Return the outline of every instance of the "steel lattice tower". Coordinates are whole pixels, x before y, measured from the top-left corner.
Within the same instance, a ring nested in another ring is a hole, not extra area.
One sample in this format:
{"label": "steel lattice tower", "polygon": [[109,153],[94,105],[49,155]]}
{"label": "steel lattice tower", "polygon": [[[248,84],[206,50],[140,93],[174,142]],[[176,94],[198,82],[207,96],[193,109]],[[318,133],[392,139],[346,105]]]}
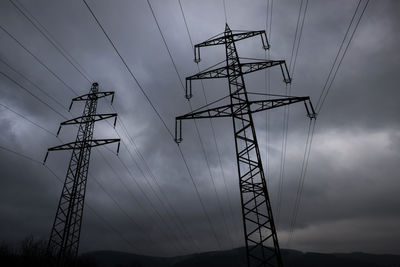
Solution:
{"label": "steel lattice tower", "polygon": [[[242,209],[242,214],[248,266],[282,266],[282,260],[268,192],[252,115],[254,113],[300,102],[304,102],[308,115],[312,120],[316,116],[309,97],[292,97],[288,96],[275,98],[271,97],[259,99],[263,94],[247,93],[244,78],[244,74],[275,66],[280,66],[285,83],[290,83],[291,81],[285,61],[259,60],[245,63],[241,63],[235,44],[238,41],[260,35],[264,49],[270,49],[265,31],[232,31],[227,24],[224,33],[213,37],[194,46],[195,62],[200,62],[200,47],[225,45],[226,57],[226,66],[206,70],[186,78],[186,98],[192,98],[192,80],[220,78],[227,78],[229,86],[229,95],[224,98],[176,118],[175,139],[178,143],[182,141],[182,120],[208,118],[232,117],[237,163]],[[216,107],[215,103],[225,101],[229,97],[230,103]],[[258,99],[252,101],[249,97],[257,97]]]}
{"label": "steel lattice tower", "polygon": [[48,245],[48,251],[57,258],[59,264],[68,259],[74,259],[78,253],[80,235],[86,188],[91,150],[92,147],[118,142],[118,151],[120,139],[93,139],[94,127],[96,121],[115,117],[114,128],[116,123],[117,113],[105,114],[96,114],[97,104],[98,99],[108,96],[112,96],[111,104],[114,97],[114,92],[98,92],[98,83],[93,83],[89,93],[72,99],[70,109],[75,101],[85,101],[85,106],[82,116],[66,121],[61,123],[57,135],[63,125],[79,125],[77,136],[75,141],[54,147],[48,149],[45,160],[46,161],[49,151],[64,150],[72,150],[72,154],[66,176],[59,202]]}

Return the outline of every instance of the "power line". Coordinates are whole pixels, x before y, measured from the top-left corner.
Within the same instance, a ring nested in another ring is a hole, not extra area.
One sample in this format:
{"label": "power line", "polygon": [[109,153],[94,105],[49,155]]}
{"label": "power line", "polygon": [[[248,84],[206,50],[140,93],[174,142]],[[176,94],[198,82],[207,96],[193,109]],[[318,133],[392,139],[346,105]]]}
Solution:
{"label": "power line", "polygon": [[[130,241],[126,239],[122,233],[121,233],[116,229],[109,223],[108,223],[106,219],[94,210],[90,205],[86,204],[87,207],[99,218],[106,224],[108,228],[109,228],[116,233],[117,233],[120,238],[130,246],[135,249],[137,249],[137,247],[133,245]],[[43,165],[42,162],[24,154],[16,151],[9,148],[3,147],[5,146],[0,145],[0,149],[16,155],[38,164]],[[50,168],[48,166],[44,166],[61,184],[63,182],[61,178]]]}
{"label": "power line", "polygon": [[[34,97],[43,104],[44,104],[50,108],[55,112],[58,112],[48,104],[38,97],[32,93],[27,89],[10,77],[1,72],[0,73],[1,73],[11,80],[16,84],[19,86]],[[55,134],[46,129],[42,126],[30,120],[24,116],[14,111],[6,106],[1,104],[3,106],[9,110],[13,112],[34,125],[44,130],[50,134],[57,137],[58,138]],[[106,194],[109,195],[119,208],[121,208],[117,202],[105,191]],[[67,121],[68,118],[62,115],[64,119],[66,119]],[[98,185],[100,186],[104,189],[105,188],[101,186],[101,184]],[[67,110],[64,106],[63,108]],[[124,210],[123,212],[126,214],[126,213]]]}
{"label": "power line", "polygon": [[271,0],[270,8],[270,12],[269,19],[270,20],[269,25],[269,38],[271,41],[272,29],[272,23],[273,19],[272,21],[273,11],[273,6],[274,0]]}
{"label": "power line", "polygon": [[[336,77],[337,73],[346,54],[350,44],[358,27],[361,20],[368,5],[369,1],[370,0],[367,0],[354,28],[349,40],[342,55],[338,65],[337,66],[333,76],[329,83],[328,87],[327,88],[327,84],[335,64],[339,55],[341,49],[349,31],[351,25],[352,25],[353,21],[358,9],[361,2],[361,0],[360,0],[357,6],[356,10],[354,14],[347,30],[344,38],[340,47],[330,71],[327,79],[323,88],[323,90],[318,100],[317,105],[317,112],[320,113],[320,112],[328,94],[331,87]],[[322,94],[323,95],[322,102],[321,100]]]}
{"label": "power line", "polygon": [[[220,36],[210,39],[196,45],[198,47],[225,44],[226,66],[221,68],[217,68],[209,71],[209,75],[196,74],[186,78],[189,81],[200,79],[219,78],[227,78],[229,85],[230,97],[230,105],[226,105],[210,108],[206,105],[200,108],[196,112],[192,112],[176,117],[176,141],[182,141],[182,122],[186,119],[232,117],[233,128],[235,141],[235,149],[240,185],[242,218],[246,245],[247,264],[256,266],[265,265],[282,265],[281,256],[269,198],[266,185],[257,138],[252,115],[253,109],[250,104],[243,76],[249,70],[242,70],[235,42],[266,33],[258,31],[248,31],[245,36],[235,38],[235,35],[226,24],[223,41]],[[302,98],[292,97],[287,97],[284,102],[280,102],[275,105],[274,100],[261,100],[262,106],[258,111],[282,106],[309,99],[309,97]],[[262,62],[256,62],[253,71],[265,68]],[[289,81],[287,69],[283,69],[283,74],[285,81]],[[199,59],[199,51],[196,51],[196,59]],[[266,209],[262,209],[264,204]]]}
{"label": "power line", "polygon": [[[143,177],[153,193],[160,202],[164,207],[168,214],[172,218],[177,218],[178,223],[171,219],[172,222],[177,225],[177,228],[179,228],[183,234],[184,238],[188,238],[193,243],[197,250],[200,250],[197,244],[193,238],[188,232],[180,217],[173,206],[169,201],[167,195],[163,192],[163,188],[161,187],[153,173],[151,171],[146,161],[136,145],[133,139],[130,135],[124,123],[120,117],[120,123],[124,132],[138,156],[143,162],[147,169],[147,176],[133,156],[132,153],[126,143],[123,141],[121,136],[118,131],[114,129],[118,136],[121,140],[132,160],[143,176]],[[147,177],[148,176],[152,177],[153,181],[157,186],[160,192],[163,195],[164,199],[163,201],[156,192],[149,180]],[[115,108],[111,106],[114,112],[118,113]],[[168,208],[172,210],[173,216],[168,209]],[[110,164],[109,166],[112,170],[113,169]],[[113,127],[110,123],[108,124]],[[114,171],[114,172],[116,176],[116,172]],[[135,178],[132,176],[133,180]]]}
{"label": "power line", "polygon": [[[50,34],[43,25],[38,22],[25,8],[23,12],[12,0],[9,1],[14,5],[14,6],[40,33],[58,50],[73,67],[87,80],[90,82],[89,78],[80,70],[77,67],[66,55],[67,54],[73,60],[72,56],[71,56],[62,48],[60,44],[58,44],[54,38],[50,39],[25,13],[28,13],[36,22],[38,24],[45,30],[47,34],[51,36]],[[75,63],[78,64],[79,66],[79,63]]]}
{"label": "power line", "polygon": [[184,13],[183,6],[182,8],[181,0],[178,0],[178,2],[180,7],[181,13],[183,18],[187,33],[188,33],[189,40],[192,48],[193,46],[194,48],[194,44],[192,40],[191,35],[189,30],[188,25],[185,14]]}
{"label": "power line", "polygon": [[[138,249],[138,247],[133,244],[127,239],[126,239],[124,235],[110,224],[105,218],[95,211],[95,209],[91,207],[88,203],[85,203],[86,207],[94,214],[100,219],[102,220],[105,225],[113,231],[126,243],[131,247],[134,249]],[[126,212],[122,209],[120,205],[111,196],[104,188],[96,179],[93,179],[100,187],[110,198],[123,213],[127,216]],[[57,178],[57,180],[61,183],[63,183],[63,179],[56,174],[53,170],[46,165],[43,165],[53,176]],[[40,163],[41,165],[41,162],[37,162]]]}
{"label": "power line", "polygon": [[[135,164],[142,174],[146,179],[152,190],[162,204],[169,208],[173,214],[172,216],[166,208],[166,210],[172,218],[175,218],[180,226],[177,227],[182,229],[182,233],[193,243],[197,250],[199,250],[198,246],[194,239],[189,233],[177,212],[173,205],[170,202],[168,196],[164,191],[162,187],[158,182],[154,174],[153,174],[144,157],[136,145],[133,138],[129,134],[124,122],[120,119],[120,124],[138,157],[142,160],[147,170],[147,174],[151,177],[158,188],[164,200],[163,202],[157,195],[149,182],[146,177],[142,169],[134,158],[129,149],[123,141],[123,143],[126,147],[131,157]],[[119,135],[118,131],[116,130],[117,134]],[[115,110],[113,106],[114,112]]]}
{"label": "power line", "polygon": [[319,105],[321,101],[327,86],[334,68],[339,57],[341,51],[351,27],[355,18],[360,5],[362,1],[360,0],[359,1],[353,14],[351,19],[344,36],[340,46],[334,60],[324,85],[321,93],[319,97],[317,102],[316,107],[319,107]]}
{"label": "power line", "polygon": [[223,2],[224,13],[225,19],[225,23],[227,23],[227,18],[226,5],[225,0],[222,0]]}
{"label": "power line", "polygon": [[[132,173],[128,166],[124,163],[120,157],[118,157],[119,160],[122,165],[127,171],[132,180],[143,195],[148,203],[149,203],[151,207],[155,213],[163,223],[167,227],[169,231],[168,232],[172,234],[173,232],[172,228],[169,225],[164,219],[163,217],[154,204],[145,192],[144,190]],[[130,191],[127,186],[123,184],[126,189],[131,193],[131,195],[135,200],[138,204],[138,205],[142,207],[139,202],[134,195],[133,192]],[[165,231],[160,231],[169,239],[168,233]],[[150,184],[150,186],[157,198],[157,196],[154,190]],[[148,184],[149,184],[146,177],[144,175],[144,177]],[[159,199],[161,203],[163,203],[161,199]],[[121,179],[120,178],[120,182],[123,183]],[[133,158],[131,154],[130,154],[132,158],[133,161]],[[178,240],[176,237],[175,235],[175,239]],[[107,165],[111,167],[109,164]],[[185,246],[183,246],[184,248],[185,250]],[[175,248],[178,250],[176,246]]]}
{"label": "power line", "polygon": [[[216,187],[211,170],[207,156],[205,151],[205,147],[200,135],[200,133],[197,122],[195,120],[195,125],[199,140],[205,160],[209,173],[212,183],[214,190],[216,194],[219,207],[221,208],[222,214],[224,217],[224,222],[227,230],[229,231],[228,229],[223,211],[221,207],[222,206],[217,192]],[[178,70],[167,43],[159,24],[149,0],[147,0],[150,9],[159,31],[170,58],[176,72],[181,85],[183,90],[185,90],[181,77]],[[188,102],[191,110],[193,110],[190,100]],[[206,213],[206,211],[204,208],[204,212]],[[228,236],[230,237],[230,235],[228,232]],[[199,194],[199,198],[201,198],[200,196]],[[197,189],[196,192],[198,192]]]}
{"label": "power line", "polygon": [[[16,4],[15,4],[13,0],[9,0],[9,1],[26,19],[41,33],[44,38],[50,42],[53,46],[81,75],[90,83],[91,83],[91,79],[79,69],[76,65],[80,65],[75,60],[75,64],[72,62],[70,58],[72,58],[59,43],[58,44],[55,40],[42,24],[25,8],[24,8],[22,4],[17,1],[22,8],[22,9]],[[39,28],[39,26],[44,29],[43,30]],[[44,32],[45,30],[46,34]]]}
{"label": "power line", "polygon": [[[26,13],[34,19],[36,23],[42,27],[46,32],[47,34],[51,36],[50,34],[42,24],[36,19],[25,9],[23,11],[11,0],[10,1],[21,13],[26,19],[30,21],[33,26],[54,46],[65,58],[84,78],[90,82],[89,78],[83,72],[79,70],[75,64],[65,55],[67,55],[73,60],[76,62],[71,55],[67,54],[69,53],[63,49],[60,44],[56,42],[55,38],[50,39],[30,18],[24,13]],[[19,4],[22,6],[21,2]],[[79,66],[79,63],[75,63],[78,64]]]}
{"label": "power line", "polygon": [[[283,129],[282,138],[281,157],[280,172],[278,189],[277,202],[277,224],[279,224],[279,219],[280,215],[282,198],[283,192],[283,182],[285,174],[285,168],[287,148],[287,139],[289,123],[289,118],[290,110],[289,106],[285,106],[284,108]],[[307,14],[308,0],[305,0],[305,6],[303,10],[303,0],[301,0],[296,26],[295,34],[290,58],[289,69],[291,79],[293,79],[296,64],[304,25],[305,18]],[[286,86],[286,95],[291,95],[292,84]]]}
{"label": "power line", "polygon": [[102,216],[98,213],[88,204],[86,204],[86,207],[101,220],[102,220],[104,224],[118,235],[124,242],[128,244],[128,246],[132,247],[134,249],[138,249],[138,247],[132,243],[129,239],[125,238],[126,234],[123,234],[114,227]]}
{"label": "power line", "polygon": [[[148,102],[149,103],[171,137],[174,138],[174,136],[171,131],[166,124],[160,113],[158,111],[155,106],[151,101],[149,97],[127,64],[109,36],[92,10],[85,0],[83,0],[84,3],[95,20],[98,25],[117,54],[134,80]],[[185,166],[193,183],[195,184],[193,179],[194,179],[186,162],[186,160],[184,160],[185,162]],[[182,151],[180,147],[178,145],[178,149],[182,157],[184,158],[184,156]],[[196,186],[196,194],[198,194],[198,190]],[[203,209],[205,208],[204,204],[202,204]],[[210,220],[207,221],[211,222]],[[215,232],[214,235],[216,236]]]}
{"label": "power line", "polygon": [[46,102],[41,99],[38,97],[25,87],[12,78],[8,75],[1,71],[0,70],[0,74],[1,74],[5,77],[11,81],[19,87],[25,91],[37,100],[49,108],[60,116],[65,119],[67,119],[67,117],[66,117],[62,114],[56,110]]}
{"label": "power line", "polygon": [[[135,164],[143,176],[143,177],[153,193],[160,202],[164,207],[168,214],[172,218],[177,218],[178,223],[171,219],[172,222],[177,225],[177,229],[178,227],[186,238],[189,236],[189,238],[198,249],[194,239],[187,233],[187,231],[179,217],[176,211],[170,203],[167,198],[161,187],[158,183],[155,177],[151,172],[150,168],[149,168],[147,163],[135,144],[133,138],[129,134],[121,118],[120,117],[121,126],[122,124],[124,131],[125,129],[125,134],[133,147],[136,153],[146,166],[147,166],[147,175],[145,173],[133,156],[132,153],[126,143],[123,141],[121,136],[118,131],[114,129],[117,134],[121,139],[122,143],[126,148],[128,153]],[[152,177],[158,187],[160,191],[163,195],[168,205],[166,205],[164,200],[161,199],[153,187],[147,176],[148,175]],[[150,203],[155,211],[155,205],[152,204],[144,191],[141,187],[136,181],[136,178],[132,175],[127,167],[120,158],[118,158],[130,174],[132,179],[133,179],[138,187],[140,187],[142,193]],[[107,161],[109,168],[113,170],[114,174],[117,175],[116,172]],[[137,203],[139,203],[132,192],[128,190]],[[172,216],[167,208],[172,209],[174,214]],[[122,181],[119,177],[120,182],[122,183],[123,187],[128,188]],[[114,112],[118,113],[112,105],[111,107]],[[107,124],[114,128],[110,123]],[[165,222],[162,217],[161,216],[161,220]],[[104,157],[103,155],[104,160],[106,160]],[[186,248],[185,246],[182,247]]]}
{"label": "power line", "polygon": [[[218,205],[220,209],[222,215],[226,230],[228,231],[228,236],[230,237],[229,229],[227,226],[226,220],[222,206],[216,187],[214,179],[208,159],[205,149],[204,143],[201,137],[197,122],[198,121],[194,121],[196,130],[199,140],[202,151],[208,170],[214,191],[216,195]],[[150,9],[157,26],[162,39],[170,58],[175,70],[181,85],[181,86],[184,92],[185,91],[185,87],[183,84],[182,79],[180,75],[167,43],[153,9],[149,0],[147,0],[148,5]],[[190,101],[188,101],[189,106],[191,111],[193,111],[192,105]],[[232,246],[233,248],[233,244],[232,242]]]}
{"label": "power line", "polygon": [[163,34],[157,19],[156,18],[155,14],[149,0],[147,0],[148,5],[155,21],[160,34],[162,38],[164,44],[171,60],[176,73],[178,77],[180,83],[183,89],[185,88],[184,83],[183,85],[182,79],[177,68],[175,61],[174,61],[170,50],[166,42],[166,40]]}
{"label": "power line", "polygon": [[[270,113],[266,111],[266,158],[265,171],[265,175],[267,178],[267,184],[270,180],[269,173],[269,140],[270,136],[269,135]],[[272,26],[272,16],[273,0],[267,0],[266,11],[266,22],[265,29],[266,29],[269,43],[271,44]],[[265,72],[264,81],[265,79],[266,94],[270,94],[271,87],[270,72],[270,68],[266,68]],[[268,53],[266,50],[264,56],[265,60],[267,60],[267,56],[268,54],[268,59],[270,59],[270,51],[268,48]]]}
{"label": "power line", "polygon": [[[34,53],[30,53],[35,59],[39,61],[39,63],[42,63],[37,57],[32,54]],[[59,77],[57,75],[48,68],[46,69],[52,73],[57,77]],[[27,50],[23,45],[14,38],[12,38],[16,41]],[[29,50],[28,52],[30,52]]]}
{"label": "power line", "polygon": [[[34,97],[41,102],[46,105],[53,110],[53,111],[58,113],[57,111],[45,102],[32,93],[27,89],[17,82],[10,77],[3,73],[2,74],[4,75],[22,88]],[[26,79],[36,87],[42,92],[45,93],[45,91],[39,87],[27,78],[17,71],[4,61],[2,60],[4,64],[5,64],[11,68],[13,70],[18,73]],[[58,103],[59,103],[56,99],[46,93],[46,94]],[[44,128],[39,125],[32,122],[35,125],[44,129]],[[63,106],[60,104],[65,110],[67,110],[65,106]],[[59,116],[63,116],[63,118],[67,120],[67,119],[65,116],[61,115]],[[38,60],[39,60],[36,56],[35,58]],[[55,135],[50,132],[50,131],[48,132],[52,134],[53,135]],[[17,114],[21,116],[23,115],[19,114]],[[34,56],[33,53],[32,55]]]}
{"label": "power line", "polygon": [[22,77],[26,80],[36,88],[44,94],[49,98],[51,99],[60,106],[64,109],[66,109],[66,106],[65,106],[61,103],[54,97],[41,88],[37,85],[31,80],[29,79],[19,71],[14,68],[3,59],[0,56],[0,61],[9,68],[16,73]]}
{"label": "power line", "polygon": [[293,238],[293,233],[297,218],[299,210],[301,197],[303,191],[304,183],[308,165],[311,149],[314,133],[316,122],[316,120],[310,120],[304,153],[303,158],[301,171],[299,179],[298,188],[297,186],[296,199],[295,204],[293,209],[292,218],[290,224],[289,236],[288,238],[287,247],[289,248],[291,242]]}
{"label": "power line", "polygon": [[174,136],[171,131],[168,127],[166,123],[159,112],[156,108],[143,88],[129,67],[126,62],[121,55],[111,39],[107,33],[94,13],[90,7],[87,3],[86,0],[83,0],[84,3],[93,17],[100,28],[115,51],[134,80],[137,85],[156,114],[171,137],[173,140]]}
{"label": "power line", "polygon": [[28,53],[33,57],[46,69],[58,80],[66,87],[72,92],[76,95],[78,95],[78,93],[72,88],[67,84],[56,74],[42,61],[36,56],[19,41],[9,32],[3,27],[0,24],[0,29],[1,29],[10,37],[17,43]]}
{"label": "power line", "polygon": [[[122,207],[111,194],[106,191],[104,186],[96,179],[93,178],[95,177],[91,177],[95,182],[106,194],[114,203],[117,207],[128,219],[130,221],[141,231],[143,231],[143,230],[142,226],[137,223]],[[151,240],[147,240],[145,241],[150,241],[151,243],[156,244],[156,242],[150,237],[148,238]],[[90,174],[89,176],[91,176]]]}
{"label": "power line", "polygon": [[[62,183],[62,180],[52,169],[47,166],[42,164],[42,162],[24,154],[16,151],[9,148],[3,147],[5,146],[0,145],[0,149],[16,155],[20,157],[24,158],[45,167],[50,173],[58,179],[58,181]],[[104,217],[103,217],[87,204],[85,205],[90,209],[101,219],[109,226],[111,225],[106,221]],[[118,234],[125,242],[127,241],[119,231],[112,227],[108,227],[110,228]],[[35,125],[40,128],[44,128],[43,127],[23,117],[23,118],[27,120]],[[111,197],[105,190],[103,186],[102,188],[106,194],[110,197]],[[137,248],[131,244],[129,243],[133,248]],[[98,183],[96,180],[95,181]]]}
{"label": "power line", "polygon": [[[298,54],[301,41],[301,38],[304,26],[305,18],[307,14],[308,4],[308,0],[305,0],[305,6],[303,15],[301,23],[299,35],[297,43],[297,46],[294,58],[294,61],[292,67],[293,67],[292,70],[291,77],[293,80],[294,76],[294,72],[296,64],[298,58]],[[291,88],[291,83],[290,86],[289,84],[290,88]]]}
{"label": "power line", "polygon": [[[180,146],[178,146],[179,151],[182,159],[184,163],[189,174],[190,179],[195,189],[196,193],[197,196],[200,196],[197,186],[192,175],[185,157],[182,151]],[[222,248],[219,240],[217,236],[214,228],[213,228],[211,220],[207,212],[204,212],[206,216],[208,223],[210,226],[215,239],[216,239],[218,246],[220,249]],[[200,203],[203,210],[204,211],[206,210],[205,205],[203,201],[200,197],[198,197]]]}
{"label": "power line", "polygon": [[[211,129],[215,147],[217,152],[219,166],[223,179],[225,189],[227,196],[230,213],[233,225],[234,218],[232,205],[228,188],[225,174],[223,169],[220,150],[219,149],[216,137],[214,125],[212,120],[210,118],[209,120]],[[181,2],[181,0],[178,0],[179,5],[186,29],[192,49],[194,49],[194,45],[192,39],[189,29],[188,25]],[[205,101],[206,104],[208,104],[208,100],[205,91],[205,87],[203,81],[204,80],[200,80],[203,94]],[[199,73],[200,69],[199,62],[195,62],[197,67]],[[227,226],[228,235],[230,236],[229,229]],[[199,138],[201,138],[199,133],[198,131]],[[232,245],[233,247],[233,242],[231,238]]]}
{"label": "power line", "polygon": [[[353,23],[360,6],[362,0],[359,0],[343,39],[328,75],[327,79],[325,83],[317,104],[317,112],[319,113],[326,98],[340,66],[343,59],[351,42],[369,2],[369,0],[367,0],[359,17],[348,42],[342,55],[332,78],[329,82],[331,75],[340,53],[343,47],[348,34]],[[296,195],[295,206],[293,212],[290,228],[288,242],[288,247],[293,239],[294,229],[299,211],[303,188],[308,165],[309,157],[311,152],[311,148],[316,122],[316,120],[311,127],[311,135],[309,127],[309,140],[308,149],[306,145],[305,153],[303,159],[302,171],[300,177],[298,188]],[[327,87],[328,81],[330,85]]]}
{"label": "power line", "polygon": [[[112,171],[115,176],[120,182],[123,188],[124,188],[130,193],[132,197],[140,207],[144,210],[145,210],[143,206],[140,204],[138,200],[131,191],[130,191],[128,186],[123,182],[122,181],[121,177],[117,174],[114,168],[113,168],[100,150],[97,150],[98,152],[106,163],[108,167]],[[144,228],[129,215],[112,196],[112,195],[108,193],[102,185],[95,179],[94,178],[95,181],[101,188],[109,197],[116,205],[126,216],[139,230],[143,232]],[[157,244],[151,236],[149,236],[150,242],[154,244]]]}
{"label": "power line", "polygon": [[9,107],[4,104],[0,103],[1,106],[13,113],[19,116],[25,120],[36,126],[40,128],[49,134],[55,136],[56,138],[56,135],[54,133],[35,122],[25,116],[21,114]]}
{"label": "power line", "polygon": [[[92,180],[93,179],[109,197],[121,211],[122,212],[132,221],[133,221],[132,217],[129,216],[126,211],[122,209],[122,208],[119,204],[105,189],[93,176]],[[46,129],[42,126],[37,123],[34,122],[22,115],[18,113],[6,106],[2,104],[0,104],[0,105],[4,107],[23,118],[23,119],[44,130],[50,134],[58,138],[55,134]],[[11,150],[7,150],[6,148],[2,147],[3,149],[16,154],[20,156],[24,156],[23,155]],[[32,160],[34,160],[32,158],[25,156],[25,158]],[[42,164],[42,162],[35,160],[34,161],[36,162]],[[139,227],[137,223],[135,222],[134,222],[137,227]],[[48,166],[45,167],[51,170]],[[151,242],[155,243],[154,240]]]}
{"label": "power line", "polygon": [[10,153],[12,153],[19,156],[29,160],[36,163],[41,164],[42,164],[42,162],[35,159],[31,157],[21,153],[13,150],[9,148],[3,147],[5,146],[0,145],[0,149],[1,149]]}

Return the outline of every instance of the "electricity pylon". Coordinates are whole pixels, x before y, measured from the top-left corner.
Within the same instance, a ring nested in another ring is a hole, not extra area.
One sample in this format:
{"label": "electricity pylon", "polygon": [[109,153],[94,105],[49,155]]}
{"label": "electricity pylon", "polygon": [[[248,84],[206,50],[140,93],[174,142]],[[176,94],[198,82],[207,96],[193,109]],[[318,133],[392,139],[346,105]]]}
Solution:
{"label": "electricity pylon", "polygon": [[82,116],[66,121],[61,123],[57,133],[58,135],[63,125],[79,125],[76,141],[53,147],[48,149],[44,162],[46,161],[49,151],[66,150],[72,150],[72,154],[66,176],[53,225],[48,245],[48,251],[57,258],[58,264],[63,265],[64,260],[76,258],[78,252],[80,235],[86,188],[90,157],[92,147],[118,142],[117,154],[119,149],[120,139],[93,139],[94,128],[95,122],[110,118],[114,118],[114,128],[117,117],[117,113],[105,114],[96,114],[97,104],[97,100],[104,97],[112,96],[111,104],[114,97],[114,92],[98,92],[98,83],[93,83],[89,93],[72,99],[69,110],[75,101],[85,101],[85,106]]}
{"label": "electricity pylon", "polygon": [[[240,62],[235,42],[260,35],[264,49],[270,49],[265,31],[238,31],[232,32],[227,23],[224,32],[194,46],[195,62],[200,62],[200,47],[225,45],[226,55],[226,66],[206,70],[186,78],[186,99],[192,98],[192,80],[222,78],[227,78],[229,86],[229,95],[212,103],[175,118],[175,141],[178,143],[182,141],[182,121],[190,119],[231,117],[233,125],[241,201],[242,214],[248,266],[283,266],[269,197],[252,115],[254,113],[300,102],[304,102],[308,116],[313,120],[316,116],[309,97],[294,97],[288,96],[264,99],[259,99],[261,94],[247,92],[244,80],[244,74],[279,65],[285,82],[290,84],[291,80],[286,64],[284,60],[260,60],[244,63]],[[230,103],[218,106],[214,105],[229,98]],[[250,96],[259,98],[251,101]]]}

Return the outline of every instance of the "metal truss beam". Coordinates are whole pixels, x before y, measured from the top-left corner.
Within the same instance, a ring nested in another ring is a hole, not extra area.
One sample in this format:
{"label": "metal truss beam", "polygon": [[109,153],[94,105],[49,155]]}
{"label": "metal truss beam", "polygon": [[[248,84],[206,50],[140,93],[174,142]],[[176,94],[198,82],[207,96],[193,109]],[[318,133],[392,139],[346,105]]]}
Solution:
{"label": "metal truss beam", "polygon": [[[260,35],[263,49],[267,50],[270,46],[267,38],[266,33],[263,29],[259,31],[238,31],[237,33],[233,33],[231,34],[232,38],[235,42]],[[226,39],[224,33],[223,33],[209,39],[201,43],[195,45],[194,48],[195,59],[193,60],[196,62],[200,62],[201,58],[200,57],[200,47],[214,46],[218,45],[222,45],[226,44]]]}
{"label": "metal truss beam", "polygon": [[95,147],[99,146],[113,143],[118,142],[120,142],[120,139],[92,139],[94,140],[89,140],[72,142],[68,143],[58,146],[53,147],[48,149],[48,151],[67,150],[75,149],[79,149],[91,147]]}
{"label": "metal truss beam", "polygon": [[114,118],[114,127],[115,129],[117,118],[117,113],[111,113],[107,114],[97,114],[90,116],[89,115],[77,117],[70,120],[65,121],[61,123],[60,122],[60,126],[57,132],[57,136],[58,136],[62,126],[66,125],[70,125],[79,124],[87,122],[91,120],[94,121],[98,121],[107,119],[115,117]]}
{"label": "metal truss beam", "polygon": [[[226,66],[209,70],[204,71],[193,75],[186,78],[186,98],[189,99],[192,97],[192,80],[209,79],[223,78],[227,78],[231,76],[235,70],[241,70],[243,75],[257,71],[275,66],[280,66],[280,67],[284,82],[288,84],[291,80],[287,66],[285,60],[259,60],[261,61],[254,62],[238,63],[231,66]],[[237,76],[240,73],[236,73]]]}
{"label": "metal truss beam", "polygon": [[307,112],[307,116],[311,118],[315,118],[315,112],[312,104],[309,97],[285,97],[287,98],[257,100],[239,103],[231,104],[224,105],[210,108],[207,108],[209,105],[202,107],[184,115],[176,117],[176,127],[180,129],[175,132],[175,141],[179,143],[182,141],[182,136],[180,135],[182,126],[182,120],[197,119],[214,118],[237,117],[267,110],[276,108],[287,105],[293,104],[299,102],[304,102]]}
{"label": "metal truss beam", "polygon": [[117,114],[96,114],[97,104],[97,99],[109,96],[114,96],[114,92],[98,92],[98,83],[93,83],[89,93],[75,98],[71,101],[71,106],[74,101],[85,101],[85,106],[82,116],[61,123],[61,125],[78,124],[79,126],[76,141],[49,148],[46,154],[45,162],[50,151],[68,150],[72,150],[71,157],[62,191],[56,213],[48,244],[48,252],[56,257],[57,261],[54,265],[61,266],[69,265],[68,260],[73,260],[78,254],[86,188],[89,166],[91,152],[91,148],[99,146],[118,142],[117,154],[118,152],[120,139],[93,139],[94,127],[96,121],[110,118],[117,117]]}
{"label": "metal truss beam", "polygon": [[93,92],[76,97],[71,100],[71,104],[70,105],[69,110],[71,110],[72,106],[75,101],[82,101],[95,100],[109,96],[111,96],[111,105],[113,102],[115,93],[112,91],[108,91],[110,92]]}
{"label": "metal truss beam", "polygon": [[[175,126],[175,139],[178,143],[182,141],[182,121],[189,119],[212,118],[231,117],[232,119],[237,163],[244,232],[247,256],[247,263],[249,267],[269,266],[279,267],[283,265],[266,182],[252,114],[271,109],[300,102],[304,102],[307,114],[311,119],[315,119],[316,115],[309,97],[285,97],[270,99],[249,100],[249,94],[245,85],[244,74],[274,66],[280,65],[286,84],[292,82],[284,60],[274,61],[266,60],[257,62],[241,63],[237,51],[235,42],[258,35],[265,35],[264,31],[233,33],[227,24],[223,36],[217,36],[195,46],[195,61],[200,61],[200,47],[225,44],[226,62],[226,67],[207,70],[186,78],[186,98],[192,97],[191,81],[199,79],[228,78],[230,104],[215,106],[215,102],[181,116],[176,117]],[[268,42],[265,37],[266,43],[262,38],[264,47]]]}

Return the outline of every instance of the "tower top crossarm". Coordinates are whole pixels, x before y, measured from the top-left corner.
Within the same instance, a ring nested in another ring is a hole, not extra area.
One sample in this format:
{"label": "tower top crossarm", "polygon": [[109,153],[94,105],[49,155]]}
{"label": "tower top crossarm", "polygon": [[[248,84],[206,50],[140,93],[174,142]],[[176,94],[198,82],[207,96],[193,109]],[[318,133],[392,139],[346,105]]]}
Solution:
{"label": "tower top crossarm", "polygon": [[270,47],[265,30],[253,31],[235,31],[231,30],[227,23],[224,32],[214,36],[210,38],[203,42],[194,45],[194,51],[195,57],[194,61],[198,63],[201,61],[200,54],[200,47],[214,46],[219,45],[226,45],[228,35],[235,42],[256,36],[261,36],[262,46],[266,51]]}
{"label": "tower top crossarm", "polygon": [[202,47],[209,46],[221,45],[226,44],[226,38],[227,36],[232,37],[235,42],[259,35],[261,37],[264,49],[269,49],[269,43],[266,34],[265,30],[253,31],[243,31],[237,30],[239,31],[231,30],[228,25],[227,23],[224,32],[210,38],[203,42],[199,43],[194,46],[196,48]]}
{"label": "tower top crossarm", "polygon": [[[222,78],[228,78],[233,67],[240,69],[242,75],[250,73],[275,66],[279,66],[283,77],[283,80],[286,84],[291,83],[291,78],[285,60],[269,60],[261,59],[249,62],[240,62],[238,57],[230,63],[230,66],[216,67],[212,69],[207,69],[191,76],[186,77],[186,93],[185,97],[189,100],[192,96],[192,80]],[[226,23],[225,32],[214,36],[207,40],[194,46],[194,62],[200,62],[200,47],[220,45],[227,45],[249,38],[260,35],[262,43],[264,49],[269,49],[269,45],[265,30],[255,31],[232,31]]]}

